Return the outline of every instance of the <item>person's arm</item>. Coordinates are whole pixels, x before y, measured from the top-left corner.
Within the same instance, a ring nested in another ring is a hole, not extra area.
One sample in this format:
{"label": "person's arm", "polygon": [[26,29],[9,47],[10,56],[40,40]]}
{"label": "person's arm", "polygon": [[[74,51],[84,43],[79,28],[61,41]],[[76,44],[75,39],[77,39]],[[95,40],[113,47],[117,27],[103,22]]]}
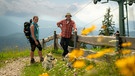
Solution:
{"label": "person's arm", "polygon": [[74,21],[73,26],[74,31],[77,31],[77,28],[75,23]]}
{"label": "person's arm", "polygon": [[32,37],[35,42],[36,45],[38,45],[38,43],[35,36],[34,31],[34,25],[31,25],[30,28],[31,33]]}
{"label": "person's arm", "polygon": [[62,21],[61,21],[57,23],[57,26],[62,29],[62,25],[61,27]]}

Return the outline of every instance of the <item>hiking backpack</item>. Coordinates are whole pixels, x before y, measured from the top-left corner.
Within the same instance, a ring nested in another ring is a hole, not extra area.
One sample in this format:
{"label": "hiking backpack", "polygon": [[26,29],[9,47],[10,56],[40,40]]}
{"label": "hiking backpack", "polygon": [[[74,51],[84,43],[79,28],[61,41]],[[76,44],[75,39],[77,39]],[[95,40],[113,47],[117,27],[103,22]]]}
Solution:
{"label": "hiking backpack", "polygon": [[28,39],[32,36],[30,36],[31,34],[30,30],[30,26],[32,22],[32,20],[31,18],[29,22],[24,22],[24,33],[27,39]]}

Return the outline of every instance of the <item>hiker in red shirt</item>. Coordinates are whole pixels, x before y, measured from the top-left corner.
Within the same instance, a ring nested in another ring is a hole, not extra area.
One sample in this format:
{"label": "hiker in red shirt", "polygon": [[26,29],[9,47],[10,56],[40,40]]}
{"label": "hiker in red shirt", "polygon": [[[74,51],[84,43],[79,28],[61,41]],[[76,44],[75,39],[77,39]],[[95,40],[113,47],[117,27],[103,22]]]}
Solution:
{"label": "hiker in red shirt", "polygon": [[76,25],[74,21],[72,20],[71,19],[72,15],[69,13],[68,13],[65,15],[66,19],[62,20],[57,23],[57,25],[61,30],[61,39],[60,43],[64,51],[62,55],[63,57],[67,56],[65,55],[68,54],[68,47],[69,41],[71,37],[72,31],[73,28],[75,32],[76,31],[77,31]]}

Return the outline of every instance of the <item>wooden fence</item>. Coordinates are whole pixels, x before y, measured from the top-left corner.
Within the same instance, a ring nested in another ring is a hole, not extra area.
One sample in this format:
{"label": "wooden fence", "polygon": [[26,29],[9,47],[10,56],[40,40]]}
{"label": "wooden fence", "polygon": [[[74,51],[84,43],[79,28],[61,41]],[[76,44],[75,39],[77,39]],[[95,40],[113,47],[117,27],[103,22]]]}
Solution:
{"label": "wooden fence", "polygon": [[[80,47],[80,43],[84,43],[92,45],[105,46],[115,47],[117,51],[119,47],[119,42],[120,40],[118,39],[121,39],[122,43],[126,42],[130,42],[133,44],[129,47],[127,48],[131,49],[135,49],[135,43],[134,45],[135,41],[135,38],[129,37],[124,37],[120,36],[122,37],[116,36],[87,36],[77,35],[77,31],[76,33],[75,31],[71,38],[72,41],[74,41],[74,48],[79,48]],[[54,35],[47,38],[41,40],[42,47],[45,48],[46,47],[46,43],[52,40],[54,40],[53,45],[54,45],[54,49],[57,50],[58,48],[58,39],[60,39],[60,35],[56,34],[56,31],[54,31]],[[102,41],[99,40],[100,38],[101,40]]]}

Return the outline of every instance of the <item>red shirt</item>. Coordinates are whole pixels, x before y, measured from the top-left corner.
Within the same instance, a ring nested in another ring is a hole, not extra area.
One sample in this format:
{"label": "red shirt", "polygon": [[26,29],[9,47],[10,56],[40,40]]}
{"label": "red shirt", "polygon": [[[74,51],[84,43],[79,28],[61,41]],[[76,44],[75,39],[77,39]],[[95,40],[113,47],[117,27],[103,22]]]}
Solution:
{"label": "red shirt", "polygon": [[56,24],[58,25],[56,26],[60,27],[61,25],[61,29],[62,33],[61,31],[61,37],[68,38],[70,38],[72,33],[72,28],[76,29],[76,26],[74,21],[72,20],[68,21],[65,19],[63,20],[62,20]]}

